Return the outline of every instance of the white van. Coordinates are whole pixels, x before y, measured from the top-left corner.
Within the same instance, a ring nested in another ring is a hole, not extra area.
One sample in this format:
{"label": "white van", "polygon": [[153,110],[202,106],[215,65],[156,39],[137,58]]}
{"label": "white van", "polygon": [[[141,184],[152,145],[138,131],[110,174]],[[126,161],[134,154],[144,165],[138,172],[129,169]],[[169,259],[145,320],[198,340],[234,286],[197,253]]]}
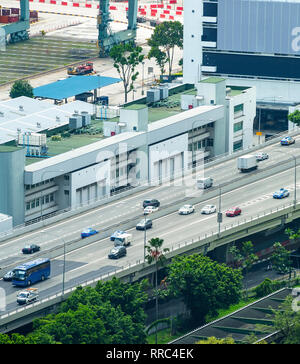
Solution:
{"label": "white van", "polygon": [[115,238],[114,242],[114,246],[125,246],[125,247],[130,245],[132,241],[132,234],[124,233]]}
{"label": "white van", "polygon": [[197,188],[200,189],[204,189],[212,187],[213,183],[213,179],[210,177],[206,177],[208,178],[204,178],[197,180]]}

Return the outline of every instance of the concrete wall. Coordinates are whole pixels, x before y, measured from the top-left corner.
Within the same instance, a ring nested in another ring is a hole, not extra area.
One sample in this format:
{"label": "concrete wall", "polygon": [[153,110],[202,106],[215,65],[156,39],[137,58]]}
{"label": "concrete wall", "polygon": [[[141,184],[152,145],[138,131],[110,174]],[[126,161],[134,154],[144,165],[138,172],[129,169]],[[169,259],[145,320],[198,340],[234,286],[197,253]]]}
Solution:
{"label": "concrete wall", "polygon": [[202,24],[203,8],[202,0],[184,0],[184,44],[183,67],[183,82],[193,84],[197,83],[201,78],[202,54],[202,40],[203,28]]}
{"label": "concrete wall", "polygon": [[13,216],[13,226],[24,223],[25,206],[24,205],[24,179],[25,157],[25,149],[21,148],[17,148],[13,151],[7,152],[0,152],[0,212],[8,215]]}

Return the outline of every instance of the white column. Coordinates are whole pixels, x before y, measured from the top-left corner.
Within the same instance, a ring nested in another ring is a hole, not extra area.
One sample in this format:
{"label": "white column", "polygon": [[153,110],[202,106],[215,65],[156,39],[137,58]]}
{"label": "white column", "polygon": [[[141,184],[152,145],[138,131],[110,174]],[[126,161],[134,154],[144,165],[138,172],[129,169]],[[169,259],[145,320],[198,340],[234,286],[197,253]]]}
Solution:
{"label": "white column", "polygon": [[202,43],[203,25],[202,21],[203,17],[203,0],[184,0],[184,37],[183,60],[183,79],[184,83],[195,84],[201,80],[202,57],[203,59],[202,50]]}

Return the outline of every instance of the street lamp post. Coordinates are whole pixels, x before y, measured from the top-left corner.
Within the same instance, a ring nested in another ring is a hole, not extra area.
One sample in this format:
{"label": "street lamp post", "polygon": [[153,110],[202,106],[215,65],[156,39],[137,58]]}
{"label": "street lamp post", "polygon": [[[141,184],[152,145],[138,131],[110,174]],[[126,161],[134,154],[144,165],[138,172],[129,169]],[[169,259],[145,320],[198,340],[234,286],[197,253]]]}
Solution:
{"label": "street lamp post", "polygon": [[147,216],[144,212],[144,261],[145,263],[146,255],[146,241],[147,243],[146,234],[146,230],[147,232],[146,225],[146,216]]}
{"label": "street lamp post", "polygon": [[218,225],[218,236],[220,239],[221,224],[223,219],[221,209],[221,195],[222,193],[220,183],[219,185],[219,203],[217,219]]}
{"label": "street lamp post", "polygon": [[66,244],[64,238],[62,238],[63,242],[64,251],[63,258],[63,274],[62,291],[62,298],[63,300],[65,289],[65,268],[66,248]]}

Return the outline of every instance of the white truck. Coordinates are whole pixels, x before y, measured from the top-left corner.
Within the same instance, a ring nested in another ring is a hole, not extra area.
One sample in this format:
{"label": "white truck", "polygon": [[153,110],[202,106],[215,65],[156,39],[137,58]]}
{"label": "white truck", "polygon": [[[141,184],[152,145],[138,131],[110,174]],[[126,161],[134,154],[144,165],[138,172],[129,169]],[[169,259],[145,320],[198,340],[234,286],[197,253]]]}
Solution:
{"label": "white truck", "polygon": [[119,246],[121,245],[126,247],[130,245],[132,241],[132,234],[126,233],[120,235],[114,239],[114,247]]}
{"label": "white truck", "polygon": [[17,303],[21,305],[25,304],[29,304],[38,300],[39,298],[38,289],[36,288],[28,288],[24,290],[19,292],[17,296]]}
{"label": "white truck", "polygon": [[205,177],[207,178],[202,178],[197,180],[197,188],[200,189],[204,189],[212,187],[213,183],[213,179],[210,177]]}
{"label": "white truck", "polygon": [[257,169],[257,160],[255,155],[246,155],[238,158],[237,163],[237,168],[242,172],[249,172],[253,170]]}

